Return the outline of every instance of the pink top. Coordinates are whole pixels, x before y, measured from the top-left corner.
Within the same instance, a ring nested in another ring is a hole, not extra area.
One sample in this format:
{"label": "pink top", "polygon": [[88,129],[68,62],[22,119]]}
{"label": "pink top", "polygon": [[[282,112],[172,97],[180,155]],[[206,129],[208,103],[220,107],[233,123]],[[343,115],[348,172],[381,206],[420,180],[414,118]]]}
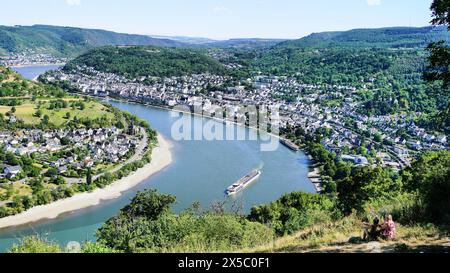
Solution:
{"label": "pink top", "polygon": [[384,228],[382,232],[382,235],[389,237],[391,239],[395,239],[396,237],[396,227],[394,222],[392,221],[385,221],[383,225]]}

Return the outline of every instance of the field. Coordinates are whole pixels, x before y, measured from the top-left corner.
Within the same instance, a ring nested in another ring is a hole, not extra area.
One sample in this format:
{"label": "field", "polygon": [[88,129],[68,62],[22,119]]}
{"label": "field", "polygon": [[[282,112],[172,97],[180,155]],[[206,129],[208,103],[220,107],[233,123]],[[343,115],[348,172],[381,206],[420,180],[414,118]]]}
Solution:
{"label": "field", "polygon": [[[32,196],[32,189],[27,185],[25,185],[19,182],[15,182],[17,183],[12,184],[12,196]],[[0,186],[0,196],[1,196],[7,193],[7,192],[6,188],[1,188]],[[10,198],[11,200],[14,198]]]}
{"label": "field", "polygon": [[[27,102],[21,105],[15,107],[16,111],[14,115],[19,119],[24,121],[26,124],[33,125],[39,124],[44,116],[48,115],[50,123],[59,126],[63,125],[69,121],[66,117],[67,112],[70,114],[70,119],[76,118],[80,119],[84,118],[95,119],[105,116],[110,120],[114,119],[114,115],[107,111],[106,107],[97,102],[85,102],[86,106],[84,110],[80,110],[78,107],[74,109],[70,107],[62,109],[49,109],[50,101],[48,100],[38,100],[34,102]],[[12,107],[8,106],[0,106],[0,113],[5,115],[6,113],[11,111]],[[42,114],[40,118],[35,115],[37,111],[37,106],[40,101],[42,103],[41,108]],[[69,102],[80,101],[80,99],[65,99]]]}

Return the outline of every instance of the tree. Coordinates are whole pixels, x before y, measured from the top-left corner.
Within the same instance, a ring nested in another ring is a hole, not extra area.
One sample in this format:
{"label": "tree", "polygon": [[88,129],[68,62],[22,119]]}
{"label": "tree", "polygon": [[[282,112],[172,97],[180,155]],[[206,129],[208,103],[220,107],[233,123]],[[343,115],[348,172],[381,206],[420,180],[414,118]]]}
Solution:
{"label": "tree", "polygon": [[71,117],[71,116],[70,112],[67,112],[65,116],[65,117],[68,121]]}
{"label": "tree", "polygon": [[15,106],[14,105],[11,109],[11,113],[13,113],[13,114],[17,112],[15,111],[17,111]]}
{"label": "tree", "polygon": [[426,210],[427,220],[437,223],[449,223],[450,219],[450,163],[450,152],[446,151],[442,151],[440,152],[429,152],[421,156],[419,160],[413,163],[412,166],[402,171],[402,178],[405,184],[407,190],[418,193]]}
{"label": "tree", "polygon": [[434,0],[431,6],[433,20],[430,22],[434,25],[449,25],[450,23],[450,1],[448,0]]}
{"label": "tree", "polygon": [[89,185],[93,184],[92,183],[92,169],[90,168],[88,168],[86,178],[86,183]]}
{"label": "tree", "polygon": [[64,137],[60,139],[61,145],[65,146],[70,144],[70,139],[68,137]]}
{"label": "tree", "polygon": [[[428,49],[430,55],[428,59],[429,63],[428,68],[424,75],[424,79],[431,83],[436,82],[442,83],[442,88],[437,91],[438,95],[441,95],[445,101],[449,101],[450,70],[450,47],[445,40],[429,44]],[[431,23],[436,26],[446,26],[450,31],[450,0],[434,0],[431,6],[433,19]],[[445,110],[441,111],[440,115],[438,116],[437,121],[442,128],[449,127],[450,125],[450,104],[447,103]]]}
{"label": "tree", "polygon": [[45,115],[43,119],[43,123],[44,125],[48,125],[49,123],[50,117],[47,115]]}
{"label": "tree", "polygon": [[350,214],[353,210],[362,211],[363,206],[366,202],[371,200],[394,195],[402,190],[402,184],[400,180],[392,178],[390,173],[386,170],[380,167],[373,169],[370,167],[365,167],[354,170],[354,174],[350,176],[338,181],[337,184],[338,200],[342,210],[346,214]]}
{"label": "tree", "polygon": [[382,134],[376,133],[374,136],[374,140],[379,143],[381,143],[383,139],[381,135]]}
{"label": "tree", "polygon": [[41,117],[43,113],[41,109],[40,109],[36,111],[35,116],[39,118]]}
{"label": "tree", "polygon": [[59,173],[57,168],[49,168],[45,175],[48,177],[54,177],[58,175]]}
{"label": "tree", "polygon": [[251,221],[258,222],[270,226],[279,235],[291,234],[307,226],[315,223],[314,213],[319,213],[323,215],[328,215],[329,218],[333,218],[338,216],[334,201],[326,195],[312,194],[300,192],[294,192],[283,196],[279,199],[269,204],[253,207],[250,214],[247,218]]}
{"label": "tree", "polygon": [[27,196],[22,196],[21,199],[22,204],[25,210],[27,210],[33,207],[34,205],[34,201],[31,197]]}
{"label": "tree", "polygon": [[132,201],[130,205],[126,206],[122,211],[128,215],[131,215],[135,217],[145,217],[148,219],[156,219],[160,215],[166,212],[170,212],[170,207],[176,200],[175,196],[169,195],[158,194],[156,190],[146,190],[138,193]]}

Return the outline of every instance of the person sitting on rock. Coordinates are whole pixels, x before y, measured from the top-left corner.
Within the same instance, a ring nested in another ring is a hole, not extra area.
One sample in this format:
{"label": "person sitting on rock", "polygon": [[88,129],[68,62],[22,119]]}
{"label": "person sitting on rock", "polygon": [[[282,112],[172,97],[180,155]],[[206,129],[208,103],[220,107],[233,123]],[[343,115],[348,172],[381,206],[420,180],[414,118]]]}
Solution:
{"label": "person sitting on rock", "polygon": [[373,220],[373,224],[368,223],[368,220],[363,223],[365,227],[364,230],[363,240],[366,241],[374,241],[378,240],[378,239],[381,234],[380,225],[379,223],[380,221],[378,217],[377,217]]}
{"label": "person sitting on rock", "polygon": [[396,226],[394,221],[392,215],[388,215],[385,219],[384,223],[381,226],[381,234],[383,238],[384,239],[395,240],[396,238]]}

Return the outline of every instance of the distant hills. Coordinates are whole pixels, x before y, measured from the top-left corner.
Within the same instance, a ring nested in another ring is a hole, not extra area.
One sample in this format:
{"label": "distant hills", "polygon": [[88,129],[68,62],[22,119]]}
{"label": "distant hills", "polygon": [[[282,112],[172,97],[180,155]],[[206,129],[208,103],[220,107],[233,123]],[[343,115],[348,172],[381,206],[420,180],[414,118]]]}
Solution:
{"label": "distant hills", "polygon": [[318,48],[341,47],[350,47],[354,48],[358,47],[375,48],[418,48],[427,46],[430,42],[440,40],[450,41],[450,32],[444,27],[433,27],[428,27],[415,28],[411,27],[399,27],[372,29],[356,29],[347,31],[314,33],[306,37],[297,40],[287,41],[278,45],[280,47],[293,47],[304,48],[311,47]]}
{"label": "distant hills", "polygon": [[172,36],[154,35],[150,35],[150,37],[158,39],[166,39],[175,41],[183,43],[187,45],[200,45],[212,43],[217,42],[217,40],[210,39],[208,38],[198,37],[178,36]]}
{"label": "distant hills", "polygon": [[248,49],[255,49],[268,48],[276,45],[287,40],[283,39],[273,39],[251,38],[243,38],[241,39],[232,39],[221,41],[217,41],[206,44],[206,46],[212,47],[227,48]]}
{"label": "distant hills", "polygon": [[183,45],[183,43],[167,39],[158,39],[143,35],[123,34],[110,31],[94,29],[88,29],[42,25],[35,25],[31,26],[16,26],[12,27],[4,26],[0,26],[0,54],[16,53],[26,51],[51,54],[59,56],[76,56],[91,49],[101,46],[110,45],[148,45],[174,47]]}
{"label": "distant hills", "polygon": [[141,45],[146,46],[204,48],[227,48],[249,50],[260,50],[273,49],[271,53],[276,53],[277,50],[311,48],[332,48],[337,47],[344,48],[393,48],[397,49],[425,47],[430,41],[443,40],[450,41],[449,32],[443,27],[425,27],[419,28],[401,27],[374,29],[358,29],[347,31],[314,33],[306,37],[296,40],[250,38],[244,39],[214,40],[200,37],[166,36],[154,36],[118,33],[105,30],[43,25],[34,25],[32,26],[0,26],[0,55],[29,51],[37,53],[45,53],[57,56],[75,57],[97,47],[106,46],[118,46],[122,45],[137,46]]}
{"label": "distant hills", "polygon": [[263,48],[269,47],[286,40],[272,39],[234,39],[219,41],[206,38],[200,38],[176,36],[154,36],[130,34],[119,33],[104,30],[44,25],[34,25],[32,26],[0,26],[0,55],[4,55],[29,51],[36,53],[45,53],[57,56],[71,57],[75,57],[91,49],[102,46],[109,46],[130,45],[128,46],[146,45],[166,47],[228,47],[248,49]]}
{"label": "distant hills", "polygon": [[251,48],[270,47],[282,42],[287,41],[287,39],[276,39],[254,38],[238,38],[223,40],[216,40],[207,38],[197,37],[175,36],[159,36],[151,35],[151,37],[159,39],[167,39],[172,40],[183,43],[187,45],[195,46],[214,47],[230,47],[245,48],[249,49]]}

